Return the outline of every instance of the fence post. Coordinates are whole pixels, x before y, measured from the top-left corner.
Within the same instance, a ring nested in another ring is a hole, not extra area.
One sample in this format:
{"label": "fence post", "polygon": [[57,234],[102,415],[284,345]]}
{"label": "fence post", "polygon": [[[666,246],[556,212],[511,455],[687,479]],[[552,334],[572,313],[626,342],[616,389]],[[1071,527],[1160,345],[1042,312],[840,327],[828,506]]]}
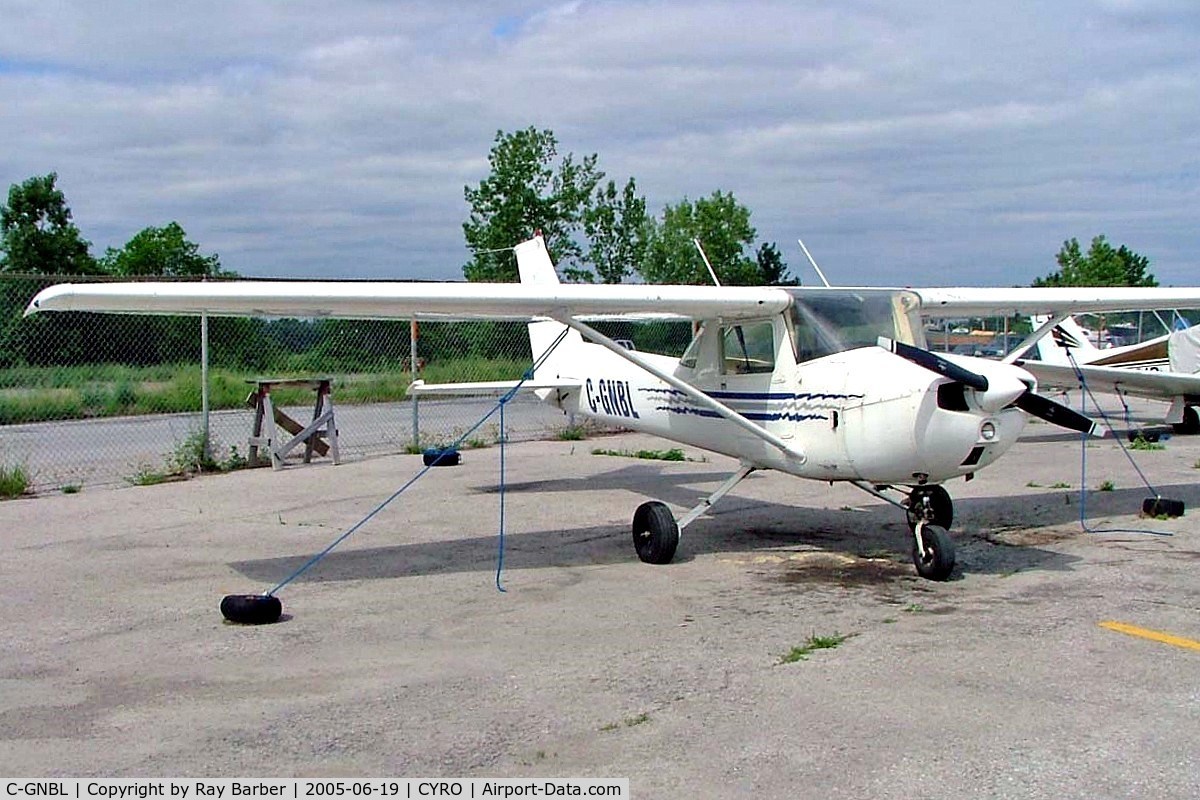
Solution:
{"label": "fence post", "polygon": [[[410,362],[411,382],[417,380],[419,372],[418,351],[418,325],[417,320],[410,320]],[[412,447],[415,451],[420,446],[419,435],[419,400],[417,396],[410,393],[411,401],[412,427]]]}
{"label": "fence post", "polygon": [[203,456],[206,461],[211,457],[210,428],[209,366],[208,339],[208,314],[201,314],[201,360],[202,426]]}

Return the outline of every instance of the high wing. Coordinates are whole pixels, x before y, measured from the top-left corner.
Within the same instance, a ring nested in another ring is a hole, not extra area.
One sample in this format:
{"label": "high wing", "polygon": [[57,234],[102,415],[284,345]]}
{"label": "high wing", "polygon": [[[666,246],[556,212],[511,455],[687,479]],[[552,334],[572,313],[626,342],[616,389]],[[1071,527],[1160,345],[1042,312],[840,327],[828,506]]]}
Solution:
{"label": "high wing", "polygon": [[1018,288],[917,288],[909,289],[920,297],[922,317],[943,318],[1025,315],[1059,316],[1079,313],[1148,310],[1168,308],[1200,308],[1200,287],[1173,288],[1086,287]]}
{"label": "high wing", "polygon": [[45,310],[188,315],[410,319],[443,315],[500,319],[525,319],[556,316],[652,314],[666,311],[692,318],[743,318],[768,316],[784,310],[792,302],[789,293],[777,288],[641,285],[558,285],[404,282],[233,281],[196,283],[151,282],[131,283],[61,284],[42,290],[30,303],[25,315]]}
{"label": "high wing", "polygon": [[[693,318],[739,319],[768,316],[788,308],[794,298],[855,289],[687,286],[669,285],[500,284],[432,282],[246,281],[193,283],[165,282],[62,284],[43,289],[29,304],[26,315],[45,310],[188,315],[408,319],[445,316],[503,319],[591,315],[670,314]],[[1200,307],[1200,288],[909,288],[921,301],[920,315],[931,318],[1015,314],[1050,314]]]}

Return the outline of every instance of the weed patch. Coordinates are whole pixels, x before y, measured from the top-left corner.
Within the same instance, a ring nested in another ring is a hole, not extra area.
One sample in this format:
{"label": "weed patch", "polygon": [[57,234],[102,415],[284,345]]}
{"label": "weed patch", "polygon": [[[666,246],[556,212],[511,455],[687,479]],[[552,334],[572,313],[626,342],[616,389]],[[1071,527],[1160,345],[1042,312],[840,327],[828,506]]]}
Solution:
{"label": "weed patch", "polygon": [[644,712],[627,718],[620,723],[614,722],[608,723],[600,727],[600,732],[609,732],[617,730],[621,727],[634,727],[645,723],[650,720],[650,715]]}
{"label": "weed patch", "polygon": [[556,436],[559,440],[570,441],[577,441],[585,439],[587,434],[587,430],[585,426],[581,425],[569,425],[557,431]]}
{"label": "weed patch", "polygon": [[11,467],[0,466],[0,499],[11,499],[19,497],[27,491],[29,484],[29,475],[23,466],[15,465]]}
{"label": "weed patch", "polygon": [[628,450],[617,450],[597,448],[592,450],[592,454],[596,455],[626,457],[649,460],[655,460],[679,462],[688,461],[682,450],[678,448],[674,448],[667,450],[650,450],[646,449],[634,451]]}
{"label": "weed patch", "polygon": [[807,660],[808,656],[819,650],[836,648],[850,637],[850,636],[837,633],[827,636],[812,635],[804,644],[794,647],[786,654],[781,657],[779,663],[784,664]]}

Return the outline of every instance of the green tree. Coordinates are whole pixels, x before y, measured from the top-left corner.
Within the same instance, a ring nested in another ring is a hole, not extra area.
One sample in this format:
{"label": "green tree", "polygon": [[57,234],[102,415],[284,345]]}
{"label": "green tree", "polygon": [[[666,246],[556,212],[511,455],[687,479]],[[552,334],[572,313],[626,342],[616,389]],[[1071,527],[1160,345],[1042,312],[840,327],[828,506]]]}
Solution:
{"label": "green tree", "polygon": [[590,197],[604,174],[596,168],[597,155],[586,156],[578,164],[571,153],[563,157],[556,168],[552,165],[557,155],[557,141],[551,131],[530,128],[512,133],[498,131],[489,158],[491,172],[476,188],[464,187],[464,196],[472,210],[463,227],[467,245],[474,255],[462,270],[470,281],[515,281],[517,277],[516,263],[510,248],[540,229],[555,262],[571,268],[583,253],[575,237]]}
{"label": "green tree", "polygon": [[219,258],[216,254],[205,256],[200,254],[199,245],[188,240],[182,226],[173,221],[163,227],[148,227],[137,233],[120,250],[108,248],[100,263],[105,272],[122,277],[165,276],[170,277],[228,277],[233,275],[221,269]]}
{"label": "green tree", "polygon": [[693,203],[685,199],[675,206],[668,205],[664,208],[662,221],[650,224],[646,256],[639,271],[648,283],[711,284],[711,279],[693,240],[699,239],[722,285],[755,285],[761,283],[761,276],[757,262],[746,254],[757,234],[750,222],[750,211],[736,201],[732,194],[718,191]]}
{"label": "green tree", "polygon": [[597,189],[592,202],[583,215],[583,230],[588,242],[588,249],[583,259],[595,272],[601,283],[616,284],[631,276],[644,259],[647,245],[647,218],[645,198],[638,195],[635,180],[631,177],[619,194],[615,182],[610,180],[605,187]]}
{"label": "green tree", "polygon": [[775,243],[763,243],[759,248],[756,254],[756,260],[762,285],[789,286],[797,286],[801,284],[800,279],[792,276],[788,273],[788,267]]}
{"label": "green tree", "polygon": [[31,177],[22,183],[10,186],[7,205],[0,206],[0,271],[68,275],[95,274],[99,269],[89,251],[90,243],[84,239],[74,223],[63,192],[56,187],[57,174],[51,171],[48,175]]}
{"label": "green tree", "polygon": [[1064,242],[1056,258],[1060,270],[1033,282],[1035,287],[1074,286],[1117,286],[1150,287],[1158,285],[1153,275],[1148,272],[1149,260],[1123,245],[1115,250],[1102,234],[1092,239],[1088,252],[1084,254],[1077,239],[1073,238]]}

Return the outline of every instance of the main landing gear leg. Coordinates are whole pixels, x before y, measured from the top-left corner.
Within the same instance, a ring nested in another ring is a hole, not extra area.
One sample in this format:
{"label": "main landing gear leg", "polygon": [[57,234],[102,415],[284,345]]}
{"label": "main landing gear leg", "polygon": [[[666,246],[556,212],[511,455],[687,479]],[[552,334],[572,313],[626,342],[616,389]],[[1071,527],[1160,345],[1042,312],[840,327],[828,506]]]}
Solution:
{"label": "main landing gear leg", "polygon": [[666,564],[672,560],[679,542],[680,531],[700,516],[722,498],[756,468],[752,466],[744,465],[716,490],[684,515],[677,523],[668,507],[660,501],[649,501],[639,506],[634,515],[632,525],[632,535],[636,552],[643,563]]}
{"label": "main landing gear leg", "polygon": [[955,564],[955,549],[947,530],[953,522],[953,502],[946,490],[939,485],[920,485],[909,488],[907,498],[902,503],[883,494],[882,490],[897,488],[889,486],[875,486],[859,481],[853,481],[853,485],[905,511],[908,524],[913,536],[913,560],[919,574],[928,580],[946,580],[952,572]]}

